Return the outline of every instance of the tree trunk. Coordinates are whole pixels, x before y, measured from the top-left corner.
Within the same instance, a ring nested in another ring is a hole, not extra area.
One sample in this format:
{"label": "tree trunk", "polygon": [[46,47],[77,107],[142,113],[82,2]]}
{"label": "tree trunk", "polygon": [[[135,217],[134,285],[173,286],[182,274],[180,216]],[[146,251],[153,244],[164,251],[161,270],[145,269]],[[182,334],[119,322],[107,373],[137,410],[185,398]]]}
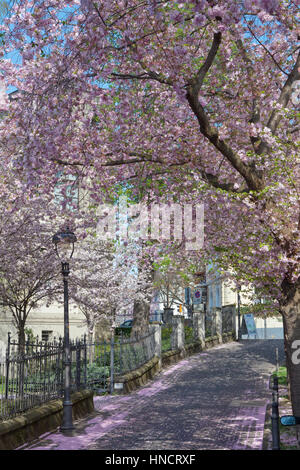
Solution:
{"label": "tree trunk", "polygon": [[[290,385],[289,368],[287,362],[287,358],[286,360],[287,376],[287,386],[288,398],[291,402],[291,389]],[[283,325],[284,337],[285,339],[285,331],[287,331],[286,320],[283,312]],[[288,357],[287,352],[287,343],[284,339],[284,346],[285,354],[286,358]]]}
{"label": "tree trunk", "polygon": [[89,359],[89,364],[91,365],[94,361],[94,347],[93,343],[94,337],[94,331],[89,329],[88,330],[88,347],[89,355],[88,353]]}
{"label": "tree trunk", "polygon": [[[294,286],[290,285],[288,291],[285,292],[285,299],[281,305],[281,311],[283,315],[284,337],[284,342],[286,358],[286,364],[288,373],[290,394],[292,409],[294,416],[300,417],[300,286]],[[298,446],[300,443],[300,436],[299,429],[297,429]]]}
{"label": "tree trunk", "polygon": [[131,333],[131,337],[141,337],[149,332],[149,322],[150,308],[150,304],[143,300],[134,300],[133,317],[133,321]]}
{"label": "tree trunk", "polygon": [[25,353],[25,322],[20,322],[18,326],[18,354],[19,358],[18,369],[18,395],[21,399],[24,395],[24,391],[25,369],[25,357],[24,359]]}
{"label": "tree trunk", "polygon": [[25,340],[26,342],[25,335],[25,324],[24,326],[21,322],[18,326],[18,350],[19,354],[24,354],[25,350]]}
{"label": "tree trunk", "polygon": [[[153,268],[147,273],[148,283],[148,294],[146,291],[143,299],[135,299],[133,309],[133,320],[131,334],[132,338],[140,337],[147,334],[149,331],[150,304],[150,299],[149,295],[150,289],[152,293],[154,277],[154,270]],[[144,269],[143,266],[139,266],[140,273]]]}

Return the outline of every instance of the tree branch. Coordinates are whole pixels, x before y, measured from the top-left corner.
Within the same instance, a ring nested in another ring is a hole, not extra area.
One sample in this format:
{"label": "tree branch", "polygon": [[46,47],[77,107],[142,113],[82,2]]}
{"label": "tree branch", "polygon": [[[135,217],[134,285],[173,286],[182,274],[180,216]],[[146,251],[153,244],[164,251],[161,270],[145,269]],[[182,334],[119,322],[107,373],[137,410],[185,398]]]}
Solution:
{"label": "tree branch", "polygon": [[200,68],[197,74],[192,80],[190,84],[190,85],[193,89],[193,93],[198,95],[198,94],[203,83],[205,77],[208,71],[212,65],[213,63],[221,43],[222,36],[220,32],[214,34],[213,42],[209,52],[206,59],[204,63]]}
{"label": "tree branch", "polygon": [[[281,92],[279,99],[277,103],[283,107],[286,107],[291,97],[293,90],[293,84],[295,80],[300,80],[300,73],[298,69],[300,69],[300,53],[299,51],[298,56],[293,68],[286,81]],[[274,109],[271,114],[267,123],[267,127],[271,130],[272,134],[275,134],[281,118],[278,110]],[[267,150],[268,146],[265,142],[261,142],[257,150],[257,154],[263,154]]]}
{"label": "tree branch", "polygon": [[217,129],[211,126],[207,115],[203,107],[199,101],[199,93],[205,77],[213,63],[217,53],[221,40],[221,32],[214,34],[213,42],[207,57],[196,76],[191,82],[187,90],[187,99],[193,112],[197,118],[201,132],[214,146],[223,155],[245,180],[250,190],[261,190],[263,187],[263,182],[254,169],[245,164],[225,141],[220,138]]}

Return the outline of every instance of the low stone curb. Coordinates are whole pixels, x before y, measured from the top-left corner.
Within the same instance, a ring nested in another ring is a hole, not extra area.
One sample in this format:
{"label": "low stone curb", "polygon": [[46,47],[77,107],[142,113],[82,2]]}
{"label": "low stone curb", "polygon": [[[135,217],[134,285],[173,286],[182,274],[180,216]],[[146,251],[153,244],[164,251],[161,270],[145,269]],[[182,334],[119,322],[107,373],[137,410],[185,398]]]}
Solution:
{"label": "low stone curb", "polygon": [[[0,422],[0,450],[11,450],[21,446],[24,444],[32,441],[44,433],[52,431],[56,429],[60,426],[62,420],[63,404],[63,399],[57,399],[31,409],[20,415],[6,421]],[[84,390],[72,394],[73,412],[73,419],[79,419],[94,411],[93,396],[93,392],[89,390]]]}
{"label": "low stone curb", "polygon": [[262,450],[271,450],[269,446],[269,442],[271,441],[272,437],[271,424],[271,420],[272,404],[268,402],[266,409],[263,438],[262,446]]}

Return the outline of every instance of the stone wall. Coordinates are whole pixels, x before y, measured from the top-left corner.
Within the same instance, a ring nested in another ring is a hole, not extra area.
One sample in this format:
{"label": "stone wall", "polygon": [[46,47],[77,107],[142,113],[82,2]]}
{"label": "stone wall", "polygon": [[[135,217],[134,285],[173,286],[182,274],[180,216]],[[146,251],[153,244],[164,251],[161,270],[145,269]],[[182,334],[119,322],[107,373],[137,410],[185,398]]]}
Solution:
{"label": "stone wall", "polygon": [[[6,421],[0,422],[0,450],[12,450],[34,440],[43,434],[54,430],[58,428],[62,422],[63,404],[63,399],[57,399],[37,407],[31,409],[24,413]],[[93,392],[87,390],[73,393],[72,398],[73,408],[73,420],[81,418],[94,411],[93,396]]]}
{"label": "stone wall", "polygon": [[[155,357],[137,370],[115,378],[115,390],[124,393],[128,393],[144,385],[150,380],[154,378],[157,373],[161,370],[159,358]],[[200,341],[195,342],[187,345],[181,349],[167,351],[162,354],[161,362],[162,368],[167,367],[178,362],[182,359],[189,356],[213,347],[220,344],[220,338],[217,336],[209,338],[206,338],[204,348]],[[224,343],[232,341],[236,341],[232,333],[224,333],[222,336],[222,342]]]}
{"label": "stone wall", "polygon": [[127,373],[122,376],[115,376],[114,383],[115,389],[120,391],[124,393],[128,393],[134,390],[139,387],[144,385],[150,380],[159,372],[160,368],[159,362],[160,364],[159,358],[155,356],[155,357],[142,366],[138,369]]}

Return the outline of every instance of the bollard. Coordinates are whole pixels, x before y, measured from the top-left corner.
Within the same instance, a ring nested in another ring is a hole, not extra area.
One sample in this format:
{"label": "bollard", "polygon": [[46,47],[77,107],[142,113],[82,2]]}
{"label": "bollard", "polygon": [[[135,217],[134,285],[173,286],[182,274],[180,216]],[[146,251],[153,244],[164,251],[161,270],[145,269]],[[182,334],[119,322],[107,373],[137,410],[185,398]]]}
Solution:
{"label": "bollard", "polygon": [[84,388],[88,387],[87,386],[87,349],[86,334],[84,334],[83,346],[84,352]]}
{"label": "bollard", "polygon": [[79,391],[81,387],[81,342],[80,344],[77,338],[76,341],[76,390]]}
{"label": "bollard", "polygon": [[10,356],[10,350],[11,338],[11,334],[12,333],[8,332],[8,344],[6,352],[6,368],[5,387],[5,397],[6,401],[8,399],[9,383],[9,374]]}
{"label": "bollard", "polygon": [[273,384],[272,401],[272,413],[271,417],[272,427],[272,450],[280,450],[280,438],[279,417],[279,407],[278,403],[279,399],[278,394],[278,378],[276,375],[273,380]]}
{"label": "bollard", "polygon": [[112,394],[114,390],[114,345],[115,347],[114,335],[111,336],[110,345],[110,394]]}

